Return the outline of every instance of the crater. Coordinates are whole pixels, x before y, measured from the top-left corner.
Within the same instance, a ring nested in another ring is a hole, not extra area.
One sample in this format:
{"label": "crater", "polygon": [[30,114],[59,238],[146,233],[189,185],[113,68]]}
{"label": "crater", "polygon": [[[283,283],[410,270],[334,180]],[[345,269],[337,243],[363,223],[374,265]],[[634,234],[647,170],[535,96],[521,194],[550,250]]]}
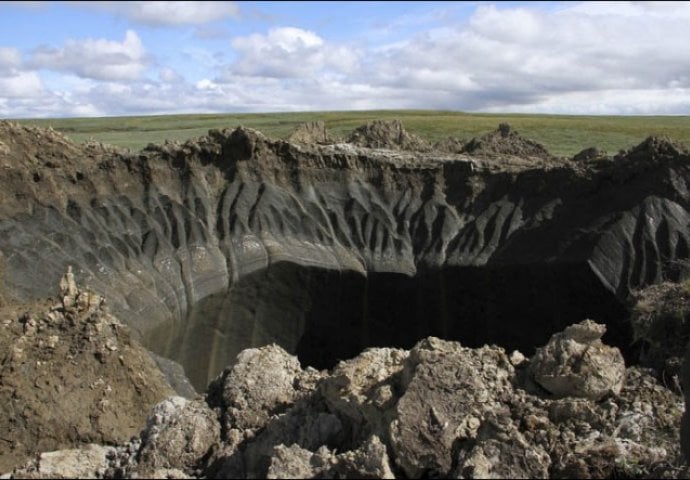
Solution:
{"label": "crater", "polygon": [[[442,153],[405,135],[397,123],[389,132],[380,125],[359,131],[357,144],[334,144],[318,129],[323,146],[274,141],[246,128],[218,131],[186,143],[154,146],[133,154],[97,146],[82,147],[51,135],[0,122],[0,141],[26,136],[22,153],[5,159],[5,173],[0,179],[0,267],[6,298],[23,301],[50,295],[69,264],[80,282],[107,297],[112,310],[152,351],[181,363],[198,391],[233,361],[240,350],[275,342],[298,356],[303,365],[327,369],[371,346],[411,347],[420,338],[433,335],[474,347],[492,343],[528,355],[566,325],[588,318],[607,325],[606,343],[620,347],[631,363],[636,359],[626,304],[633,288],[687,276],[690,238],[690,157],[686,151],[655,140],[612,159],[578,162],[555,158],[505,128],[458,153]],[[39,152],[49,148],[59,149],[65,162],[40,172],[40,181],[33,182],[35,169],[43,165]],[[375,149],[359,137],[376,134]]]}
{"label": "crater", "polygon": [[536,346],[545,344],[552,334],[586,317],[608,324],[606,343],[616,345],[632,357],[631,337],[625,305],[603,286],[586,264],[568,265],[446,268],[426,271],[413,276],[398,273],[338,271],[303,267],[285,261],[254,273],[231,285],[227,292],[206,297],[192,306],[184,320],[164,324],[146,336],[146,343],[153,350],[182,364],[194,386],[200,391],[245,348],[276,343],[297,356],[303,365],[330,370],[338,361],[352,358],[368,347],[397,347],[409,349],[420,339],[430,335],[460,341],[463,345],[472,347],[493,344],[532,355]]}

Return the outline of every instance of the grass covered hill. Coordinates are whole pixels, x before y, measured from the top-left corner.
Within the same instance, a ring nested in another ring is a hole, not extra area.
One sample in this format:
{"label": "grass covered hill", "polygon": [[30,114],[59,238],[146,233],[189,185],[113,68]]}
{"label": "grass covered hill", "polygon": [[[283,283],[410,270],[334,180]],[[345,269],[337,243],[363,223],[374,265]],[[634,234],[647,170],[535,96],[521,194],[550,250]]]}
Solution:
{"label": "grass covered hill", "polygon": [[202,114],[119,117],[20,120],[20,123],[54,128],[80,143],[90,139],[136,150],[141,149],[149,143],[162,143],[165,139],[182,141],[205,134],[209,129],[242,126],[254,128],[273,138],[284,138],[301,122],[322,120],[335,136],[345,136],[358,126],[375,119],[400,119],[409,132],[433,142],[450,137],[468,140],[493,130],[502,122],[507,122],[523,136],[544,144],[554,155],[571,156],[585,148],[594,146],[611,154],[638,144],[649,135],[665,135],[690,146],[690,116],[583,116],[516,114],[473,114],[445,111],[394,110],[389,111],[310,112],[245,114]]}

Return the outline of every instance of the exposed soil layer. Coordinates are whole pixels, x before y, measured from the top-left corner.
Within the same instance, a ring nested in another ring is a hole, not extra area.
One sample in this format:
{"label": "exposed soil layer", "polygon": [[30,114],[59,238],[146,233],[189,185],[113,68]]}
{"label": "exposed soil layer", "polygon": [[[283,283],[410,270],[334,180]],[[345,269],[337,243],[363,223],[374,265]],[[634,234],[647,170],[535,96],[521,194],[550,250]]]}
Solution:
{"label": "exposed soil layer", "polygon": [[6,472],[19,465],[38,452],[68,448],[88,443],[116,444],[128,440],[140,431],[150,408],[173,392],[148,352],[139,344],[132,340],[127,327],[109,314],[101,297],[86,290],[79,290],[75,287],[70,298],[66,293],[58,299],[52,298],[26,305],[13,305],[0,308],[0,349],[3,353],[0,374],[0,472]]}
{"label": "exposed soil layer", "polygon": [[79,279],[108,296],[112,308],[152,350],[181,362],[199,390],[243,349],[275,341],[310,364],[325,367],[370,345],[410,347],[419,337],[435,334],[477,346],[489,342],[531,351],[539,341],[571,322],[590,317],[609,325],[609,340],[633,359],[627,304],[631,289],[681,277],[686,272],[690,235],[689,160],[686,150],[664,139],[651,138],[626,154],[590,163],[557,158],[502,124],[497,131],[467,143],[461,154],[439,152],[407,133],[400,122],[376,122],[355,130],[346,144],[314,145],[329,136],[320,124],[299,129],[303,144],[275,141],[249,129],[210,131],[208,136],[180,144],[151,145],[139,153],[120,152],[101,145],[75,145],[57,133],[0,123],[2,175],[0,179],[0,260],[5,301],[26,301],[48,295],[69,264]]}
{"label": "exposed soil layer", "polygon": [[205,396],[189,401],[179,397],[168,398],[153,409],[140,436],[114,447],[93,445],[43,454],[14,472],[15,478],[54,478],[69,474],[76,477],[127,478],[651,478],[679,478],[683,470],[677,438],[682,406],[681,397],[659,384],[645,368],[626,368],[619,350],[600,341],[606,326],[587,320],[570,326],[552,336],[530,359],[516,351],[509,355],[500,347],[488,346],[474,349],[433,337],[421,339],[411,349],[371,348],[337,366],[330,372],[301,368],[299,360],[274,344],[245,351],[210,384]]}
{"label": "exposed soil layer", "polygon": [[[206,400],[171,400],[156,409],[137,444],[69,454],[94,460],[109,476],[134,475],[276,476],[319,464],[318,475],[368,475],[367,464],[379,475],[489,475],[488,457],[533,459],[498,476],[652,474],[676,454],[678,395],[658,384],[649,371],[627,369],[629,384],[624,386],[622,358],[639,363],[651,345],[665,351],[664,333],[636,317],[630,323],[631,293],[647,286],[687,277],[690,252],[690,154],[667,139],[652,138],[614,158],[587,154],[577,161],[556,158],[503,124],[496,132],[443,152],[410,135],[399,122],[377,122],[355,130],[346,143],[330,143],[326,130],[315,124],[298,131],[296,142],[274,141],[250,129],[218,130],[186,143],[164,143],[133,154],[98,144],[76,145],[57,133],[0,122],[0,293],[4,321],[0,338],[8,354],[1,371],[8,437],[0,442],[0,456],[7,469],[24,454],[88,442],[116,443],[141,427],[149,405],[172,392],[154,361],[135,341],[142,339],[151,350],[180,362],[200,392],[214,378]],[[357,372],[384,363],[377,384],[359,388]],[[68,268],[96,293],[81,292],[63,277]],[[586,396],[588,404],[557,404],[563,391]],[[174,363],[159,362],[182,389],[185,383]],[[597,424],[599,442],[583,445],[586,427]],[[647,405],[663,405],[642,430],[635,427],[648,414]],[[41,303],[59,281],[62,288],[58,302]],[[561,365],[551,351],[568,351],[572,359]],[[388,347],[339,364],[371,346]],[[434,438],[432,447],[414,444],[419,435]],[[299,367],[334,367],[333,375]],[[522,351],[508,358],[503,350],[485,343]],[[587,317],[597,320],[574,327],[564,328]],[[461,341],[461,345],[434,339],[430,335]],[[553,345],[524,360],[548,341]],[[638,472],[632,459],[645,458]],[[453,417],[474,408],[476,415]]]}

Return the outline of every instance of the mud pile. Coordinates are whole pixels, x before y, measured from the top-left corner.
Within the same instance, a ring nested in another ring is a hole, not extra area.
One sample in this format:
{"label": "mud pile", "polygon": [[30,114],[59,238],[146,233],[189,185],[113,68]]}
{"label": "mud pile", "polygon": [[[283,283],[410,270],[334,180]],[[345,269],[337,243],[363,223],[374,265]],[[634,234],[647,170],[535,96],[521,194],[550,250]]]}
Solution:
{"label": "mud pile", "polygon": [[433,149],[440,152],[450,153],[455,154],[459,154],[464,152],[467,141],[454,137],[448,137],[447,139],[441,140],[433,144]]}
{"label": "mud pile", "polygon": [[463,152],[472,155],[494,157],[492,156],[505,155],[516,156],[526,158],[536,158],[548,160],[554,158],[543,145],[528,139],[524,138],[511,128],[509,124],[504,123],[499,126],[497,130],[480,137],[471,140],[463,147]]}
{"label": "mud pile", "polygon": [[0,349],[4,356],[0,369],[0,428],[2,439],[0,450],[0,471],[5,472],[25,462],[27,457],[38,452],[61,449],[88,443],[116,443],[125,441],[138,433],[150,407],[174,393],[147,351],[131,339],[128,328],[107,312],[104,298],[88,290],[77,288],[71,271],[63,278],[59,299],[51,298],[36,304],[8,306],[0,309]]}
{"label": "mud pile", "polygon": [[[411,350],[371,348],[353,359],[341,362],[330,372],[302,369],[297,359],[275,345],[246,350],[210,385],[206,396],[191,400],[173,396],[155,407],[138,439],[112,447],[94,446],[43,454],[14,474],[42,479],[65,471],[82,477],[129,478],[429,478],[535,478],[676,477],[681,470],[677,437],[682,405],[681,398],[658,384],[645,369],[625,368],[620,357],[610,363],[612,349],[599,341],[605,327],[587,320],[558,333],[530,361],[517,351],[508,356],[501,347],[468,348],[432,337],[420,341]],[[594,398],[580,386],[592,379],[590,369],[598,369],[600,392]],[[541,387],[554,385],[557,378],[562,379],[556,395]],[[570,369],[579,361],[585,367],[579,371]]]}
{"label": "mud pile", "polygon": [[426,142],[417,136],[407,132],[402,123],[398,120],[387,120],[383,121],[374,121],[360,127],[355,130],[347,137],[346,142],[357,146],[376,149],[385,149],[418,151],[426,151],[430,150],[430,145]]}
{"label": "mud pile", "polygon": [[618,159],[625,158],[632,160],[644,159],[654,161],[677,157],[683,155],[687,156],[689,152],[685,146],[667,137],[650,136],[640,144],[626,151],[621,152],[617,157]]}
{"label": "mud pile", "polygon": [[326,128],[324,122],[318,121],[316,122],[308,122],[297,126],[288,138],[288,142],[299,144],[330,144],[335,142],[333,138]]}

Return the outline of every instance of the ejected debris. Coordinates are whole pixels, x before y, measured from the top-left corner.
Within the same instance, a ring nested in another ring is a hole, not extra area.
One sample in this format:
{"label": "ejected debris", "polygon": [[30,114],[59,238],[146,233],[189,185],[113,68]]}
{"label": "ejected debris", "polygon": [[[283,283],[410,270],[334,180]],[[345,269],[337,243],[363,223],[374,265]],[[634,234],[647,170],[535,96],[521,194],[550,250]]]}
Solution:
{"label": "ejected debris", "polygon": [[326,128],[325,123],[321,121],[317,121],[313,122],[308,122],[298,125],[288,138],[288,141],[292,143],[305,144],[329,144],[334,143],[334,140],[330,133]]}
{"label": "ejected debris", "polygon": [[407,132],[400,120],[395,119],[393,120],[378,120],[371,122],[359,127],[350,134],[346,141],[348,143],[367,148],[374,148],[398,150],[423,151],[427,151],[431,148],[428,143],[417,136]]}
{"label": "ejected debris", "polygon": [[526,157],[544,159],[552,159],[553,157],[544,146],[532,140],[526,139],[521,136],[507,123],[501,123],[496,130],[480,137],[475,137],[466,144],[463,150],[465,153],[476,156],[491,156],[505,155]]}

